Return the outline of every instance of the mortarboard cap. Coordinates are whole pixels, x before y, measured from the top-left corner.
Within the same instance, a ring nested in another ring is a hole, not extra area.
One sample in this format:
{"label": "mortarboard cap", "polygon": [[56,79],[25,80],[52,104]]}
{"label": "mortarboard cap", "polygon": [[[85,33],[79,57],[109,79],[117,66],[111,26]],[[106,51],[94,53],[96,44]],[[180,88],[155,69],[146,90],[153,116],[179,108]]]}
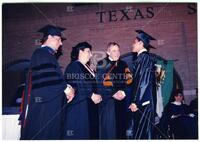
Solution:
{"label": "mortarboard cap", "polygon": [[157,40],[151,36],[143,31],[141,30],[134,30],[138,33],[137,38],[139,39],[143,42],[145,47],[148,48],[154,48],[155,50],[155,47],[154,47],[148,43],[150,43],[150,40]]}
{"label": "mortarboard cap", "polygon": [[75,47],[72,48],[75,48],[77,51],[87,48],[89,48],[91,51],[92,47],[88,42],[82,42],[78,43]]}
{"label": "mortarboard cap", "polygon": [[48,36],[49,35],[56,36],[60,36],[62,41],[67,39],[64,37],[62,37],[62,33],[60,33],[66,29],[61,27],[51,25],[47,25],[42,28],[37,31],[44,34],[43,37],[44,38]]}
{"label": "mortarboard cap", "polygon": [[85,48],[89,48],[91,51],[92,47],[88,42],[82,42],[78,43],[75,47],[72,47],[71,57],[71,61],[74,61],[78,59],[79,51],[85,49]]}
{"label": "mortarboard cap", "polygon": [[147,48],[150,48],[155,49],[157,48],[149,44]]}

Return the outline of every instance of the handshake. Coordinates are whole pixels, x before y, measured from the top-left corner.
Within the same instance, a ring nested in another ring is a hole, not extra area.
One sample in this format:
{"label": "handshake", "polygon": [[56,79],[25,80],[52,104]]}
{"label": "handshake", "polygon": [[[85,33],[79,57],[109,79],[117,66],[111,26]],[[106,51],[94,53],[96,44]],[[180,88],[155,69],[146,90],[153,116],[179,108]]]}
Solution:
{"label": "handshake", "polygon": [[102,99],[101,95],[93,93],[91,97],[92,101],[96,104],[100,103],[102,100]]}
{"label": "handshake", "polygon": [[[68,99],[67,103],[70,103],[73,99],[75,95],[75,91],[72,87],[71,85],[67,85],[67,87],[64,91],[65,94],[67,99]],[[91,97],[92,101],[96,104],[100,103],[102,100],[102,99],[101,95],[93,93]]]}
{"label": "handshake", "polygon": [[123,100],[126,96],[125,92],[121,90],[120,90],[116,92],[112,97],[117,100],[119,101]]}
{"label": "handshake", "polygon": [[138,109],[137,105],[135,103],[131,103],[130,107],[129,105],[129,110],[130,108],[132,112],[136,112]]}

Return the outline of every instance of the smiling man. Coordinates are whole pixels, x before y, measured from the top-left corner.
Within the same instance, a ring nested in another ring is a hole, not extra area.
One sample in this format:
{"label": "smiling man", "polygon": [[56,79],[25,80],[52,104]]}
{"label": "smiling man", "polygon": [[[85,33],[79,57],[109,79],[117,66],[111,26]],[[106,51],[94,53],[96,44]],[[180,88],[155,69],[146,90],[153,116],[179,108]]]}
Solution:
{"label": "smiling man", "polygon": [[127,113],[125,97],[126,97],[126,87],[132,83],[132,76],[126,62],[120,60],[120,47],[117,43],[113,42],[112,42],[108,44],[107,51],[107,57],[104,59],[98,62],[97,68],[98,82],[97,87],[98,93],[102,95],[103,100],[100,104],[100,139],[125,139],[126,137],[126,111]]}

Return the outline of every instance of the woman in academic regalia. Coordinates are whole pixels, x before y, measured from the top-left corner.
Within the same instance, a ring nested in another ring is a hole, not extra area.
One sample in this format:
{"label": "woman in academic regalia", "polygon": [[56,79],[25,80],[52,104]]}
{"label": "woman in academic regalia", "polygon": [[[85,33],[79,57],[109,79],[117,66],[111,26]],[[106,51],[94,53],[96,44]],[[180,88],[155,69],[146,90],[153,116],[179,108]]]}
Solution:
{"label": "woman in academic regalia", "polygon": [[65,119],[65,126],[64,139],[98,139],[98,105],[97,105],[101,100],[101,96],[95,93],[96,91],[96,83],[94,71],[89,67],[88,63],[91,57],[92,56],[91,51],[92,48],[90,44],[86,42],[82,42],[73,47],[71,54],[71,62],[67,67],[65,71],[65,78],[68,84],[70,84],[75,90],[75,95],[74,99],[71,103],[70,102],[66,108],[65,113],[66,114]]}
{"label": "woman in academic regalia", "polygon": [[173,95],[174,99],[174,100],[167,105],[163,114],[162,120],[163,122],[163,126],[166,127],[165,130],[168,126],[170,128],[173,134],[175,139],[190,139],[195,138],[196,131],[195,129],[197,124],[195,124],[194,114],[190,113],[189,106],[185,104],[184,103],[182,91],[181,93],[180,90],[176,90]]}

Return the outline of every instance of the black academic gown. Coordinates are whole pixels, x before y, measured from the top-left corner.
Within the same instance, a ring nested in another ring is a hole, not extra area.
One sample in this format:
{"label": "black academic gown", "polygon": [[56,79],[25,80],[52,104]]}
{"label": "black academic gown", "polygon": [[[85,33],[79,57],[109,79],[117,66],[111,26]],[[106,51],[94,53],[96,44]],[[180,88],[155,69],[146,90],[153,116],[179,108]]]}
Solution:
{"label": "black academic gown", "polygon": [[[27,79],[25,91],[24,102],[23,110],[20,119],[22,124],[22,128],[21,139],[35,140],[38,139],[44,140],[55,139],[61,139],[61,135],[63,131],[62,128],[62,113],[63,103],[65,98],[64,91],[66,84],[62,73],[59,65],[54,55],[54,51],[48,47],[43,47],[35,50],[31,58],[30,65],[30,71],[29,69],[30,79],[28,76]],[[31,85],[30,101],[28,101],[28,89]],[[28,103],[28,108],[27,106]],[[26,114],[27,111],[27,116]]]}
{"label": "black academic gown", "polygon": [[113,86],[108,87],[103,84],[103,80],[105,79],[105,76],[113,66],[116,62],[112,61],[111,62],[108,58],[102,59],[104,60],[99,61],[97,65],[97,69],[98,83],[97,82],[98,87],[97,92],[98,90],[98,94],[101,94],[103,99],[101,103],[100,104],[100,139],[125,139],[126,137],[126,130],[127,114],[127,110],[126,97],[124,100],[120,101],[115,100],[112,96],[119,90],[121,90],[125,92],[126,93],[127,84],[126,83],[125,73],[125,69],[129,69],[125,61],[119,60],[116,67],[110,72],[111,76],[111,80],[110,80],[113,84]]}
{"label": "black academic gown", "polygon": [[165,130],[169,127],[171,131],[172,134],[173,132],[173,138],[176,139],[193,139],[197,138],[198,134],[197,122],[195,121],[195,117],[190,117],[189,114],[190,113],[189,106],[186,106],[188,105],[182,103],[179,105],[173,102],[169,102],[164,111],[162,118],[163,129]]}
{"label": "black academic gown", "polygon": [[73,100],[67,106],[65,113],[66,114],[64,127],[65,125],[65,130],[63,139],[81,139],[79,140],[86,139],[98,139],[98,109],[98,105],[94,104],[92,100],[91,99],[92,94],[96,92],[95,90],[96,88],[96,82],[95,77],[93,77],[91,73],[78,61],[77,61],[70,63],[67,67],[65,71],[65,78],[68,84],[70,84],[75,90],[75,96]]}
{"label": "black academic gown", "polygon": [[133,122],[132,124],[133,130],[133,134],[132,138],[135,139],[152,139],[153,133],[154,121],[155,109],[156,99],[155,101],[156,93],[155,72],[154,66],[155,62],[154,58],[150,56],[148,52],[144,52],[140,54],[139,54],[136,61],[136,68],[135,72],[134,77],[132,96],[132,103],[136,104],[139,110],[135,112],[131,113]]}

